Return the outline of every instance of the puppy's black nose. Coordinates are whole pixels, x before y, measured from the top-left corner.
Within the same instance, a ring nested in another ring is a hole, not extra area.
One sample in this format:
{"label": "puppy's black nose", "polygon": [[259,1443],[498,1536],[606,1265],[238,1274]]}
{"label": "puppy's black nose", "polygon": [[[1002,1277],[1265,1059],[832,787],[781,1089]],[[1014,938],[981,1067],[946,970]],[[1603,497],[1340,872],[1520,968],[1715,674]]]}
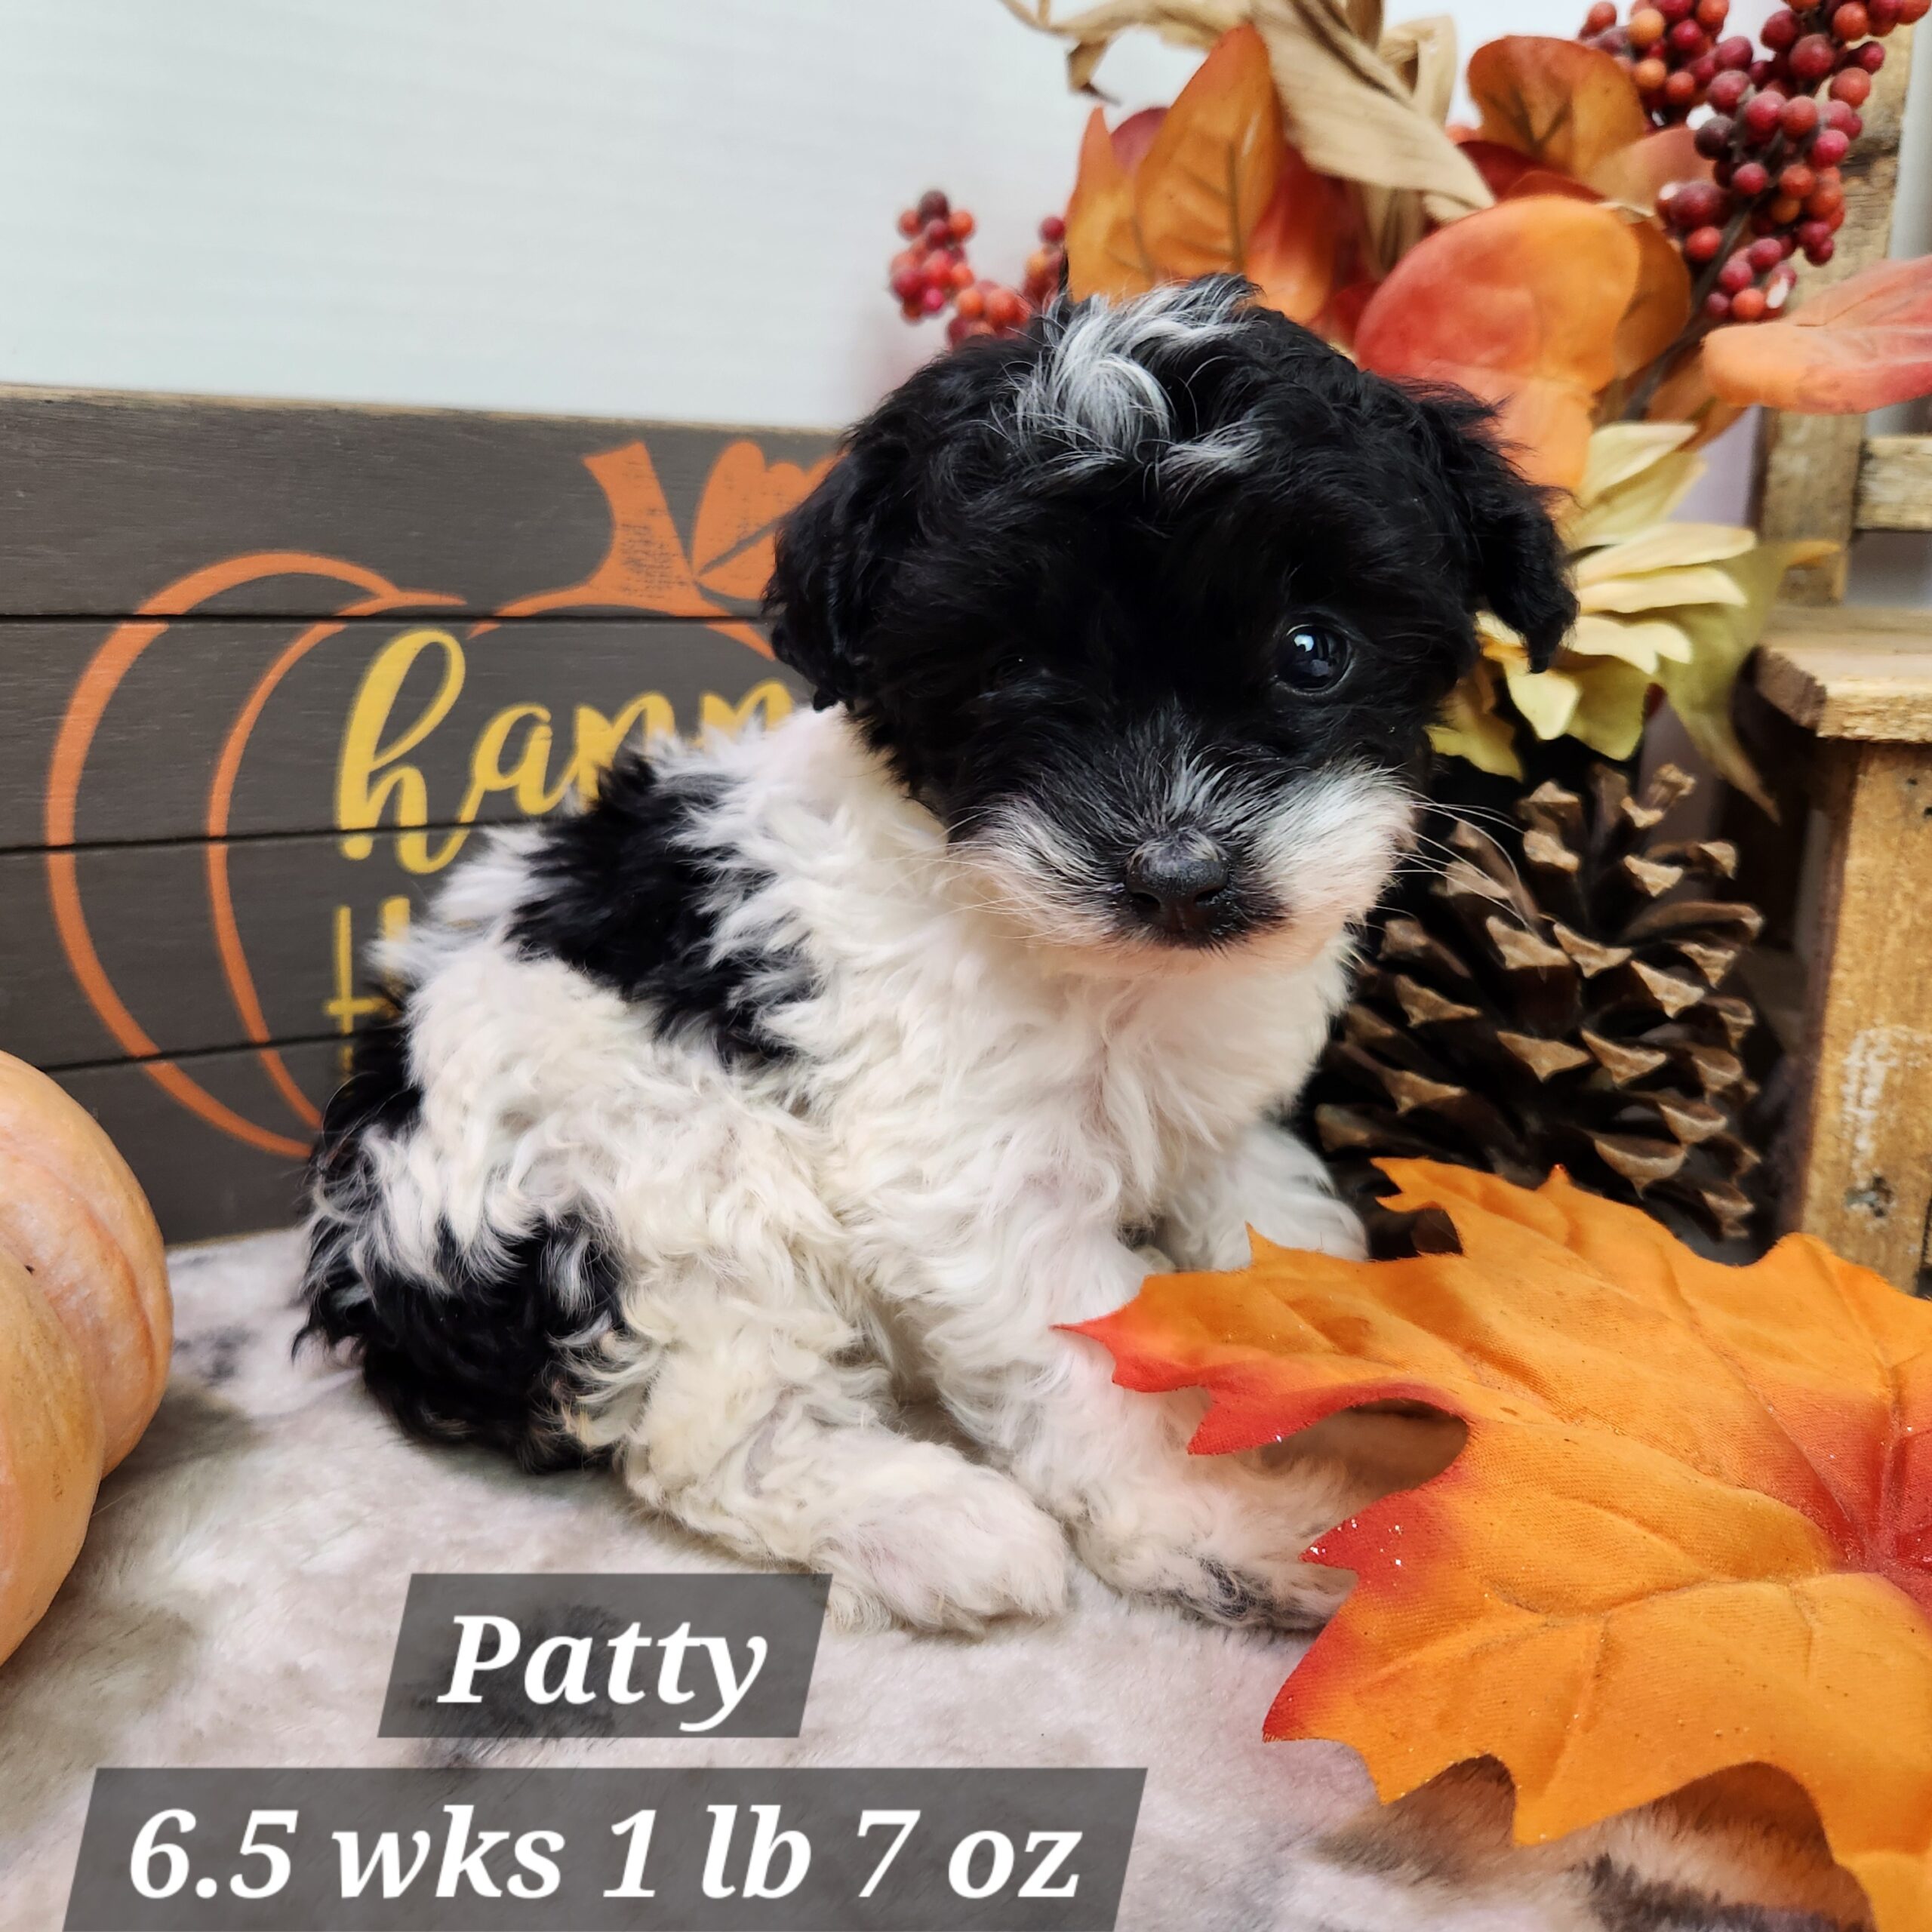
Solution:
{"label": "puppy's black nose", "polygon": [[1226,856],[1217,844],[1202,832],[1191,830],[1164,833],[1146,842],[1130,857],[1124,872],[1130,902],[1145,924],[1177,936],[1197,934],[1208,928],[1215,917],[1217,899],[1229,884],[1230,872]]}

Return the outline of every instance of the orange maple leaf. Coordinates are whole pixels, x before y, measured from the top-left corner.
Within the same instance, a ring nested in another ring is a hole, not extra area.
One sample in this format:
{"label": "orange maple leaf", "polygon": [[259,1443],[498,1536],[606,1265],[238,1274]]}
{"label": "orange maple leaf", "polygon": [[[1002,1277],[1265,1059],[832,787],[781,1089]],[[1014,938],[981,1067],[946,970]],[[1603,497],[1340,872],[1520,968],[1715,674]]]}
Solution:
{"label": "orange maple leaf", "polygon": [[1887,1932],[1932,1925],[1932,1310],[1801,1235],[1747,1268],[1706,1261],[1641,1213],[1580,1191],[1558,1173],[1534,1192],[1460,1167],[1390,1161],[1401,1209],[1437,1204],[1453,1220],[1463,1252],[1375,1265],[1275,1249],[1257,1238],[1254,1266],[1232,1274],[1153,1277],[1130,1306],[1084,1328],[1114,1352],[1118,1381],[1141,1390],[1204,1386],[1214,1403],[1191,1447],[1211,1454],[1269,1444],[1345,1407],[1393,1401],[1430,1404],[1465,1421],[1467,1444],[1442,1475],[1376,1504],[1315,1543],[1307,1559],[1355,1571],[1356,1587],[1284,1688],[1267,1720],[1269,1737],[1345,1741],[1362,1755],[1385,1801],[1477,1756],[1500,1759],[1515,1782],[1517,1838],[1543,1841],[1737,1765],[1777,1766],[1808,1792],[1837,1860],[1860,1880]]}

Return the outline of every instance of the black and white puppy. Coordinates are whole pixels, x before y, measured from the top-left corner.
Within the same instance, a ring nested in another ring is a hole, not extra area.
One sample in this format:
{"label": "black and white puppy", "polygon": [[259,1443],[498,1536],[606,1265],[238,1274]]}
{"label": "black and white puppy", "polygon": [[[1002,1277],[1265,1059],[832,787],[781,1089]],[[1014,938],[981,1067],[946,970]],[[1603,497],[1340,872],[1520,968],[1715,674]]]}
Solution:
{"label": "black and white puppy", "polygon": [[[1017,339],[972,345],[927,365],[853,432],[844,457],[785,528],[768,600],[777,655],[811,683],[819,705],[762,737],[620,759],[589,811],[497,838],[384,964],[408,987],[401,1013],[331,1107],[315,1168],[309,1326],[356,1349],[372,1389],[412,1430],[503,1445],[532,1464],[606,1454],[638,1498],[749,1558],[828,1571],[848,1617],[960,1627],[1062,1604],[1072,1544],[1103,1578],[1230,1620],[1303,1618],[1333,1601],[1335,1575],[1297,1560],[1335,1507],[1333,1469],[1281,1472],[1183,1453],[1195,1407],[1117,1391],[1103,1350],[1058,1328],[1127,1301],[1147,1270],[1140,1241],[1189,1268],[1244,1263],[1251,1223],[1275,1243],[1357,1253],[1360,1232],[1309,1152],[1273,1123],[1309,1071],[1346,986],[1350,928],[1371,909],[1409,832],[1426,725],[1474,652],[1471,613],[1486,605],[1546,654],[1574,616],[1552,526],[1466,398],[1418,396],[1370,374],[1223,279],[1050,313]],[[894,1398],[910,1386],[936,1395],[973,1451],[894,1431]]]}

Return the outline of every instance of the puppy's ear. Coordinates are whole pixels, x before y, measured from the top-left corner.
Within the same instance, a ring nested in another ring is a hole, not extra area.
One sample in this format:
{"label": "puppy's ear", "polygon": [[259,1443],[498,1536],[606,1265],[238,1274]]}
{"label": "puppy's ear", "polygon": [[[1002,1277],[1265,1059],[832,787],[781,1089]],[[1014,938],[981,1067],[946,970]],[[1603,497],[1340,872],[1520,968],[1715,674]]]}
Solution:
{"label": "puppy's ear", "polygon": [[902,466],[875,442],[860,439],[851,445],[815,489],[787,518],[776,537],[774,571],[764,597],[764,612],[773,624],[774,654],[811,684],[817,708],[854,702],[860,691],[866,637],[899,546],[896,526],[904,514]]}
{"label": "puppy's ear", "polygon": [[1454,395],[1419,398],[1429,456],[1444,487],[1469,574],[1466,589],[1472,608],[1487,608],[1523,637],[1534,668],[1546,669],[1558,646],[1574,623],[1578,611],[1546,493],[1524,481],[1494,440],[1492,412],[1471,397]]}

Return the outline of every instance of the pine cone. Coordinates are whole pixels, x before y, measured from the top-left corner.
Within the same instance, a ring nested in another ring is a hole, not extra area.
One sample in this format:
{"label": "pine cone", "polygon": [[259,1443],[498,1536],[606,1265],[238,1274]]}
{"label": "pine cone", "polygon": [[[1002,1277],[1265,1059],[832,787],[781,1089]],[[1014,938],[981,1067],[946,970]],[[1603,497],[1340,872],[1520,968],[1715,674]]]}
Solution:
{"label": "pine cone", "polygon": [[1764,921],[1755,907],[1717,896],[1736,870],[1736,850],[1721,841],[1662,841],[1649,835],[1695,782],[1672,766],[1660,769],[1639,800],[1616,768],[1595,767],[1589,800],[1549,782],[1516,803],[1523,829],[1509,844],[1457,820],[1447,839],[1454,854],[1427,888],[1382,919],[1306,1103],[1318,1138],[1345,1188],[1375,1222],[1374,1198],[1390,1185],[1368,1162],[1377,1155],[1420,1156],[1485,1168],[1530,1186],[1561,1164],[1580,1186],[1663,1212],[1680,1208],[1721,1241],[1746,1236],[1758,1204],[1747,1183],[1760,1161],[1740,1125],[1757,1091],[1739,1051],[1757,1020],[1750,1001],[1724,988]]}

